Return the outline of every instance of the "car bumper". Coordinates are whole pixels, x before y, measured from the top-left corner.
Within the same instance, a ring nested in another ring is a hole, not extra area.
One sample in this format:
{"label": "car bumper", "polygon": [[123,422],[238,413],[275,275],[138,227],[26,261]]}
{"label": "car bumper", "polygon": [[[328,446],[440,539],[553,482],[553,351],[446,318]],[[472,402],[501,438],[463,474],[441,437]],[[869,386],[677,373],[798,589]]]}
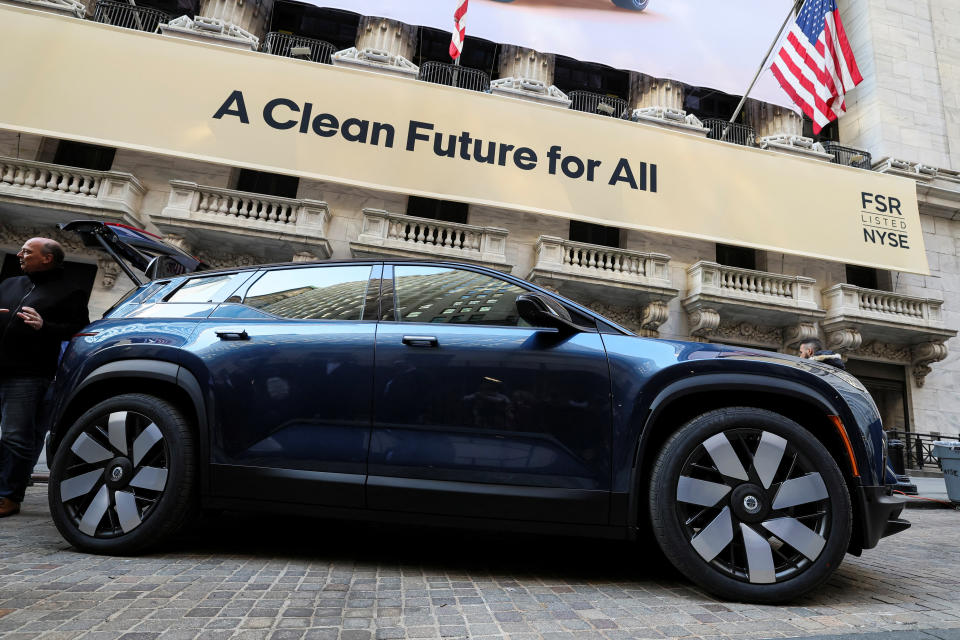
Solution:
{"label": "car bumper", "polygon": [[906,499],[900,496],[894,495],[890,486],[862,486],[857,489],[857,497],[861,519],[862,528],[861,543],[863,550],[875,547],[881,538],[898,533],[910,527],[911,523],[899,517],[904,507]]}

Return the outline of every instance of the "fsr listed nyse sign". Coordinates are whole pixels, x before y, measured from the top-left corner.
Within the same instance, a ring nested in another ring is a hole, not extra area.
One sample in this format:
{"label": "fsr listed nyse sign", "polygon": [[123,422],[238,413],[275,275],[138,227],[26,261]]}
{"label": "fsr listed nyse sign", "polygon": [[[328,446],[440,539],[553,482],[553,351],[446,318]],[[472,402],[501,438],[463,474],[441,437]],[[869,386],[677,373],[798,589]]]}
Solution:
{"label": "fsr listed nyse sign", "polygon": [[881,194],[877,194],[864,191],[861,195],[861,222],[863,226],[863,241],[906,250],[910,249],[909,243],[908,226],[901,210],[901,203],[898,197]]}
{"label": "fsr listed nyse sign", "polygon": [[[560,217],[554,224],[544,223],[544,232],[557,232],[572,218],[641,232],[636,239],[656,247],[660,233],[913,273],[928,273],[914,181],[741,146],[662,128],[397,77],[196,43],[1,5],[0,86],[17,100],[0,100],[0,128],[360,187],[495,207],[498,222],[515,211]],[[907,246],[891,246],[890,235],[864,241],[861,213],[875,210],[875,200],[863,204],[862,192],[896,198],[909,235]],[[108,92],[60,61],[62,51],[80,51],[88,67],[110,69],[112,77],[124,78],[124,93]],[[33,45],[40,39],[58,46],[39,50]],[[810,234],[808,229],[830,229],[830,233]]]}

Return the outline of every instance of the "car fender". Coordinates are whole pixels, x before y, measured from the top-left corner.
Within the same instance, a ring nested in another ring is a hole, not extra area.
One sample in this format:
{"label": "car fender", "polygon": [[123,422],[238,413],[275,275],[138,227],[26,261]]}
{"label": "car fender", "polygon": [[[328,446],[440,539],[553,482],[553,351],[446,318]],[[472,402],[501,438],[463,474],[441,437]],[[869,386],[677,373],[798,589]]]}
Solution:
{"label": "car fender", "polygon": [[[823,411],[825,415],[838,415],[845,426],[854,424],[852,415],[838,395],[836,399],[832,399],[818,389],[799,381],[773,376],[767,373],[721,372],[704,372],[670,381],[657,391],[645,412],[646,418],[638,435],[629,484],[630,492],[626,516],[629,526],[636,527],[639,521],[639,513],[646,496],[640,496],[643,476],[648,470],[643,468],[643,453],[648,445],[654,432],[653,427],[665,409],[675,401],[689,395],[702,392],[735,390],[759,392],[791,397],[810,403]],[[858,466],[865,469],[868,465],[866,450],[858,429],[853,429],[854,437],[849,437]]]}

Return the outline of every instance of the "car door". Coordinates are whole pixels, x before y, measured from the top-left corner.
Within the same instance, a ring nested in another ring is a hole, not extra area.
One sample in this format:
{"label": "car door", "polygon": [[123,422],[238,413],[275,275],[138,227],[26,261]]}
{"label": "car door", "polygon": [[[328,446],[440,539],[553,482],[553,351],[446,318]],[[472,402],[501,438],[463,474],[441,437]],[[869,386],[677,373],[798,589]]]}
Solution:
{"label": "car door", "polygon": [[213,312],[194,337],[192,352],[208,375],[214,417],[211,427],[211,492],[215,497],[263,500],[343,507],[363,507],[365,470],[371,425],[371,392],[376,314],[364,312],[375,307],[380,281],[371,279],[372,272],[380,273],[380,265],[356,264],[315,265],[267,270]]}
{"label": "car door", "polygon": [[611,422],[609,377],[604,348],[595,327],[570,335],[528,326],[518,317],[515,301],[525,288],[483,270],[460,267],[398,264],[384,267],[384,314],[377,331],[374,382],[374,423],[368,467],[368,505],[377,509],[483,517],[595,524],[608,522]]}

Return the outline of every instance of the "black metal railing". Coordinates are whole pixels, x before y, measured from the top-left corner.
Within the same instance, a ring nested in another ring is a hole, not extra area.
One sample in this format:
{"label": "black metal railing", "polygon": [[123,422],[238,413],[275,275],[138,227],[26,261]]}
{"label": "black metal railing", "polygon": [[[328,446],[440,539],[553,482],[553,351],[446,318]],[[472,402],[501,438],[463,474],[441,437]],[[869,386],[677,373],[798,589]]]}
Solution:
{"label": "black metal railing", "polygon": [[744,146],[756,146],[755,131],[753,127],[748,125],[737,123],[731,123],[727,120],[719,118],[707,118],[703,120],[703,125],[708,128],[708,138],[727,142]]}
{"label": "black metal railing", "polygon": [[570,109],[588,113],[593,113],[618,118],[627,118],[627,101],[622,98],[580,90],[572,90],[567,95],[571,100]]}
{"label": "black metal railing", "polygon": [[854,148],[844,146],[832,141],[826,141],[821,143],[828,154],[833,155],[833,163],[869,170],[872,170],[872,158],[869,152]]}
{"label": "black metal railing", "polygon": [[940,440],[951,439],[934,433],[917,433],[891,430],[887,432],[888,441],[896,439],[904,443],[905,464],[906,468],[922,469],[926,466],[939,467],[939,461],[933,450],[933,443]]}
{"label": "black metal railing", "polygon": [[490,77],[484,71],[452,64],[434,61],[427,61],[420,64],[418,78],[423,81],[451,86],[474,91],[488,92],[490,88]]}
{"label": "black metal railing", "polygon": [[112,0],[99,0],[95,8],[94,21],[130,29],[148,32],[156,32],[160,24],[169,22],[173,16],[163,11],[154,8],[134,6],[125,2],[120,2]]}
{"label": "black metal railing", "polygon": [[322,40],[277,32],[268,33],[261,46],[261,51],[274,55],[297,58],[325,64],[331,64],[331,56],[336,50],[335,45]]}

